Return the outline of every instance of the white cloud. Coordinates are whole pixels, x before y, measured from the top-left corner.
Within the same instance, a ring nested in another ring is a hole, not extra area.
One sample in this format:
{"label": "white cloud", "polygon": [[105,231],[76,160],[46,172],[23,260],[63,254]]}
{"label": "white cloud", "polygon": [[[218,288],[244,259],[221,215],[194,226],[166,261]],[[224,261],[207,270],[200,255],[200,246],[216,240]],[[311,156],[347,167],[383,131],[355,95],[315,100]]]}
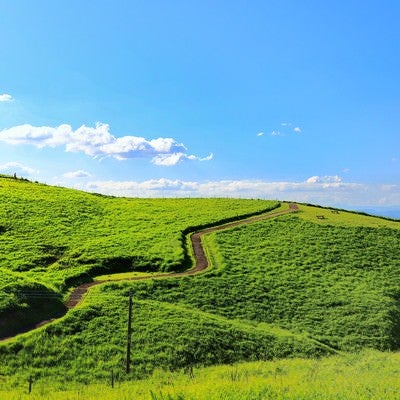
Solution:
{"label": "white cloud", "polygon": [[90,173],[83,170],[76,170],[78,171],[68,172],[62,175],[66,178],[72,179],[79,178],[88,178],[93,176]]}
{"label": "white cloud", "polygon": [[7,94],[0,94],[0,102],[9,102],[13,100],[13,97],[11,95]]}
{"label": "white cloud", "polygon": [[400,185],[371,185],[343,182],[339,176],[325,177],[314,176],[303,182],[271,182],[260,180],[223,180],[202,182],[164,179],[150,180],[140,182],[134,181],[93,181],[78,187],[85,190],[120,196],[141,197],[218,197],[263,198],[287,200],[331,206],[343,207],[375,205],[400,205]]}
{"label": "white cloud", "polygon": [[336,175],[334,176],[313,176],[307,179],[306,182],[312,184],[317,183],[321,184],[332,183],[339,183],[342,181],[340,177]]}
{"label": "white cloud", "polygon": [[199,158],[199,161],[210,161],[214,158],[214,154],[212,153],[211,152],[208,156],[201,158]]}
{"label": "white cloud", "polygon": [[28,175],[37,173],[40,172],[32,168],[17,162],[6,162],[8,163],[1,164],[0,167],[0,171],[10,173],[24,174],[28,174]]}
{"label": "white cloud", "polygon": [[175,165],[184,159],[185,159],[189,158],[183,153],[175,153],[171,154],[162,154],[158,155],[152,159],[152,161],[155,165],[166,166],[171,166]]}
{"label": "white cloud", "polygon": [[160,138],[148,140],[142,137],[132,136],[114,137],[110,132],[108,124],[98,123],[93,127],[88,127],[84,125],[74,131],[70,125],[64,124],[57,127],[36,127],[27,124],[14,127],[0,131],[0,141],[15,145],[32,145],[38,148],[64,146],[67,152],[82,152],[87,155],[93,157],[112,157],[116,159],[121,160],[132,158],[150,157],[155,164],[160,165],[175,165],[179,162],[185,159],[192,160],[204,160],[212,158],[201,159],[196,156],[186,154],[186,147],[172,138]]}
{"label": "white cloud", "polygon": [[184,153],[175,153],[171,154],[161,154],[153,158],[152,161],[155,165],[166,166],[171,166],[175,165],[183,160],[209,161],[213,159],[213,155],[212,152],[209,156],[202,158],[192,155],[188,155]]}
{"label": "white cloud", "polygon": [[[282,122],[284,123],[280,123],[281,128],[282,126],[281,130],[275,129],[269,134],[272,136],[285,136],[289,134],[292,130],[292,128],[290,128],[292,125],[292,123],[288,122]],[[297,133],[301,133],[302,131],[300,127],[297,126],[293,128],[293,131]],[[261,132],[257,133],[257,136],[263,136],[264,134],[264,132]]]}
{"label": "white cloud", "polygon": [[15,145],[24,144],[28,144],[33,145],[39,148],[48,147],[54,147],[67,144],[71,140],[72,128],[68,125],[61,125],[55,128],[43,126],[44,127],[35,127],[26,123],[25,125],[21,125],[0,131],[0,141]]}

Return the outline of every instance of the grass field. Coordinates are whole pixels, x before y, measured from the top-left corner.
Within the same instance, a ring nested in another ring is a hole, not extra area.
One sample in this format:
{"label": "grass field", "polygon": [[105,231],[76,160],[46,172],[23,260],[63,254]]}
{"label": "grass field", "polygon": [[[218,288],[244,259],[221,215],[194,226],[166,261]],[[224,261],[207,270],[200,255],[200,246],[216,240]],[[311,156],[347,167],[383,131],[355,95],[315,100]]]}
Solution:
{"label": "grass field", "polygon": [[300,213],[297,214],[304,220],[326,226],[332,225],[346,227],[357,227],[380,228],[400,229],[400,220],[391,220],[393,219],[366,215],[362,213],[353,212],[349,212],[342,210],[303,205],[299,204]]}
{"label": "grass field", "polygon": [[[190,260],[185,243],[186,233],[198,226],[212,225],[218,221],[235,219],[240,215],[253,214],[276,207],[278,202],[255,200],[208,199],[133,199],[108,197],[34,183],[2,176],[0,180],[0,296],[0,337],[11,334],[23,325],[30,326],[33,322],[58,316],[63,313],[62,298],[70,288],[81,282],[90,281],[95,275],[120,272],[148,272],[181,270],[190,267]],[[44,301],[40,302],[39,294],[46,294]]]}
{"label": "grass field", "polygon": [[[132,366],[131,376],[143,378],[157,368],[176,370],[189,366],[210,365],[248,360],[271,359],[275,357],[298,356],[313,356],[330,353],[329,349],[308,338],[307,335],[295,334],[270,324],[259,324],[249,321],[236,321],[187,307],[155,301],[135,301],[133,305]],[[122,379],[128,378],[123,372],[125,368],[125,357],[128,284],[108,284],[102,287],[95,287],[82,305],[71,311],[63,318],[34,332],[19,336],[8,343],[0,345],[0,374],[8,385],[13,385],[32,376],[37,380],[45,380],[49,378],[64,383],[75,381],[88,383],[106,379],[111,370],[119,371]]]}
{"label": "grass field", "polygon": [[[353,213],[300,205],[300,212],[208,234],[202,238],[213,267],[201,275],[134,282],[113,282],[93,287],[79,306],[53,323],[0,344],[0,398],[22,398],[29,377],[33,378],[36,393],[31,397],[61,389],[72,392],[56,394],[61,398],[94,398],[108,384],[111,371],[117,375],[118,387],[109,390],[108,398],[181,399],[257,399],[394,398],[397,353],[356,352],[367,348],[398,351],[400,343],[400,223]],[[140,273],[180,269],[188,264],[184,238],[193,226],[203,226],[276,207],[278,203],[253,200],[207,199],[117,199],[5,178],[1,178],[0,192],[8,201],[1,203],[0,222],[1,273],[0,325],[9,329],[13,314],[21,310],[20,317],[62,314],[62,297],[67,286],[101,273],[105,279],[133,277]],[[132,372],[128,377],[124,372],[128,294],[130,288],[134,292],[132,351]],[[65,209],[66,220],[71,211],[70,227],[62,223],[58,209]],[[195,369],[195,379],[190,379],[181,371],[190,367]],[[44,253],[54,257],[41,264],[37,263]],[[212,382],[213,393],[206,393],[206,381]],[[356,375],[353,392],[348,374]],[[79,218],[81,209],[86,210],[83,224]],[[35,298],[31,293],[41,293],[44,298]],[[123,383],[137,377],[144,380]],[[56,254],[53,249],[62,247],[63,251]],[[257,364],[240,364],[251,360]]]}
{"label": "grass field", "polygon": [[[272,219],[207,235],[206,243],[217,267],[205,275],[177,281],[140,282],[135,287],[136,297],[180,303],[229,318],[271,323],[298,333],[305,333],[330,346],[342,350],[355,350],[366,346],[382,349],[397,349],[399,345],[399,312],[400,285],[398,277],[400,273],[400,225],[394,222],[347,213],[335,214],[336,221],[329,225],[318,219],[312,220],[314,208],[303,206],[299,214]],[[372,228],[368,225],[380,222],[380,226]]]}
{"label": "grass field", "polygon": [[24,385],[12,390],[0,390],[0,398],[7,400],[79,400],[95,400],[99,399],[120,400],[272,400],[349,400],[374,399],[397,400],[400,389],[400,353],[383,353],[369,350],[356,354],[350,354],[319,359],[291,359],[242,363],[197,369],[193,369],[193,378],[190,377],[188,371],[172,372],[157,370],[147,379],[121,383],[116,375],[113,389],[111,385],[111,374],[101,382],[89,385],[65,384],[50,381],[44,382],[33,382],[32,393],[28,394],[29,381],[23,381]]}
{"label": "grass field", "polygon": [[135,199],[106,197],[63,188],[52,187],[8,178],[0,178],[0,245],[2,250],[0,262],[0,267],[15,272],[24,272],[24,276],[39,278],[54,286],[62,286],[68,278],[72,279],[80,273],[118,268],[128,270],[169,270],[182,269],[185,265],[185,255],[182,243],[182,232],[194,227],[208,225],[222,220],[235,218],[239,215],[256,213],[276,206],[277,202],[257,200],[209,199]]}
{"label": "grass field", "polygon": [[121,273],[113,273],[95,276],[93,278],[94,281],[100,281],[98,282],[109,281],[113,281],[128,280],[134,278],[142,277],[157,276],[168,275],[168,273],[152,272],[125,272]]}

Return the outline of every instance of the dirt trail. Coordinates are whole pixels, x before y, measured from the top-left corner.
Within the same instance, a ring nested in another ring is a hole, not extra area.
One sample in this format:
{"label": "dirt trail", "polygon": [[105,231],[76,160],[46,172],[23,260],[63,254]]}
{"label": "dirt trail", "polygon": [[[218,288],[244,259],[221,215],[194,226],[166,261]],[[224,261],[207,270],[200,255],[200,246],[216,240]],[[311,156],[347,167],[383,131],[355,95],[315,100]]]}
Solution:
{"label": "dirt trail", "polygon": [[[93,286],[109,282],[147,280],[157,278],[171,278],[194,275],[208,268],[209,264],[200,238],[205,234],[238,226],[248,224],[298,211],[298,206],[294,203],[289,203],[289,209],[275,212],[270,212],[252,217],[221,225],[212,227],[193,233],[190,237],[195,260],[195,264],[194,268],[182,272],[165,274],[161,274],[136,277],[126,279],[94,281],[77,286],[72,292],[69,298],[65,304],[68,309],[72,309],[80,303],[87,292]],[[54,321],[55,319],[38,322],[32,329],[19,332],[21,333],[30,331]],[[0,342],[10,339],[18,335],[19,333],[11,337],[0,339]]]}

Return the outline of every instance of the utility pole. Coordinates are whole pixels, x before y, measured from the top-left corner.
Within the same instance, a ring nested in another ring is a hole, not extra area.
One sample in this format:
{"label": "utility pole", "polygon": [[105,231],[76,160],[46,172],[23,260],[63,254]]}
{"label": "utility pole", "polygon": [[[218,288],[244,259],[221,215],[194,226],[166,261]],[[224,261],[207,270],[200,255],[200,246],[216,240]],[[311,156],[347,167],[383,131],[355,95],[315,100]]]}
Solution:
{"label": "utility pole", "polygon": [[128,328],[127,337],[126,358],[126,374],[130,373],[131,355],[131,344],[132,326],[131,328],[132,322],[132,300],[133,294],[132,289],[130,289],[129,294],[129,298],[128,319]]}

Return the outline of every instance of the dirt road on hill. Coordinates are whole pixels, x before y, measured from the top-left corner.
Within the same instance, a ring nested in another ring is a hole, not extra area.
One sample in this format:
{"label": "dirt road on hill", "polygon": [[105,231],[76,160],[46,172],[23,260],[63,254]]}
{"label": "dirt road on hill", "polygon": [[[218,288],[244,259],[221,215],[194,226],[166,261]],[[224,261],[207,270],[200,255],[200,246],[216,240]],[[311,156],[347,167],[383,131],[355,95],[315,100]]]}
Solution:
{"label": "dirt road on hill", "polygon": [[[195,266],[191,269],[182,272],[165,274],[161,274],[136,277],[127,279],[109,280],[94,281],[77,286],[72,292],[69,298],[65,304],[68,310],[77,306],[91,287],[109,282],[132,281],[147,280],[159,278],[173,278],[194,275],[208,269],[209,263],[202,244],[201,237],[206,234],[217,231],[223,230],[242,225],[249,224],[259,221],[276,217],[298,211],[298,206],[294,203],[290,203],[287,210],[272,212],[267,212],[267,213],[229,223],[208,228],[194,233],[190,236],[195,262]],[[38,322],[32,329],[19,332],[18,334],[27,332],[38,328],[54,321],[55,319]],[[0,342],[10,339],[18,335],[1,339]]]}

